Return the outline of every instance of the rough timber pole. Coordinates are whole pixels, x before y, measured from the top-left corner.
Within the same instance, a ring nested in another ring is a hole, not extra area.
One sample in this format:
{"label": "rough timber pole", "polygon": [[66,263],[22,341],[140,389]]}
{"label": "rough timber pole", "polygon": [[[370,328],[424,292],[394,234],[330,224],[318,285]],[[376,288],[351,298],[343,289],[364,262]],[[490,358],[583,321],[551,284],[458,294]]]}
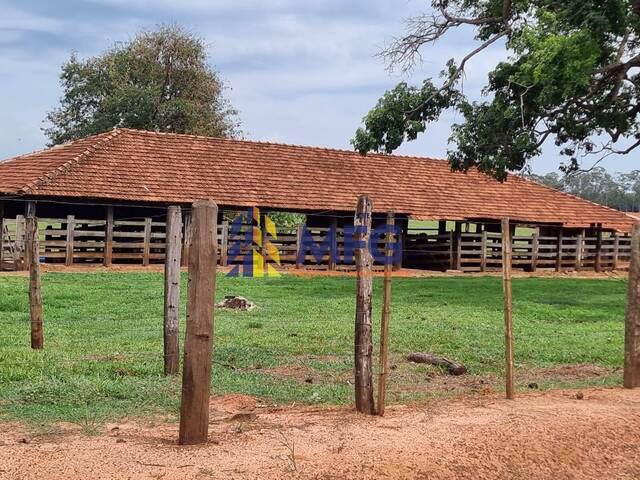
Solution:
{"label": "rough timber pole", "polygon": [[166,226],[166,245],[165,274],[164,332],[164,375],[178,374],[179,370],[179,314],[180,292],[180,269],[182,241],[182,221],[181,208],[177,206],[170,206],[167,211]]}
{"label": "rough timber pole", "polygon": [[375,411],[373,393],[372,370],[372,279],[372,265],[373,261],[369,246],[372,216],[372,201],[366,196],[359,196],[357,208],[354,220],[355,236],[355,257],[357,276],[357,295],[355,329],[355,392],[356,408],[359,412],[374,415]]}
{"label": "rough timber pole", "polygon": [[629,270],[627,308],[625,322],[625,341],[624,364],[623,384],[625,388],[634,388],[640,386],[640,222],[636,222],[633,228],[631,240],[631,254]]}
{"label": "rough timber pole", "polygon": [[385,399],[388,364],[388,345],[390,314],[391,290],[392,255],[391,244],[393,237],[391,229],[395,226],[394,212],[388,212],[386,223],[389,230],[386,235],[385,248],[384,280],[383,299],[383,306],[381,324],[380,351],[380,368],[378,388],[378,415],[383,416],[385,411]]}
{"label": "rough timber pole", "polygon": [[35,202],[27,202],[26,230],[26,256],[29,267],[29,296],[31,327],[31,349],[43,349],[43,312],[41,288],[39,253],[38,225],[36,215],[36,206]]}
{"label": "rough timber pole", "polygon": [[206,443],[208,434],[209,412],[209,399],[211,380],[214,319],[214,308],[215,278],[217,262],[217,228],[216,223],[218,208],[212,200],[201,200],[194,203],[192,212],[191,243],[189,251],[188,296],[181,407],[180,414],[179,444],[185,445]]}
{"label": "rough timber pole", "polygon": [[512,282],[511,277],[512,249],[510,223],[508,218],[502,219],[502,248],[503,280],[504,302],[505,343],[506,377],[506,395],[508,399],[514,399],[514,376],[512,318]]}

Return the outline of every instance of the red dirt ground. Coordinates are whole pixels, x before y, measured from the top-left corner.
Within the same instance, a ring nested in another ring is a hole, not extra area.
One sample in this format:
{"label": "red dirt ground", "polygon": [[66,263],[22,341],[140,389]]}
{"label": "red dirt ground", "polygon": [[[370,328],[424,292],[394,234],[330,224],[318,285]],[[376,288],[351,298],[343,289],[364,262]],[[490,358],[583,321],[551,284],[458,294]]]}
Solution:
{"label": "red dirt ground", "polygon": [[107,425],[99,436],[87,436],[73,426],[65,426],[65,433],[53,436],[30,437],[16,425],[0,424],[0,478],[9,480],[162,479],[366,479],[379,478],[402,479],[640,479],[640,390],[606,389],[585,389],[526,394],[510,402],[497,395],[466,397],[452,401],[440,400],[418,405],[390,407],[384,418],[358,415],[348,408],[265,407],[250,397],[235,395],[211,398],[210,442],[205,446],[176,446],[177,427],[176,423],[153,425],[133,421]]}

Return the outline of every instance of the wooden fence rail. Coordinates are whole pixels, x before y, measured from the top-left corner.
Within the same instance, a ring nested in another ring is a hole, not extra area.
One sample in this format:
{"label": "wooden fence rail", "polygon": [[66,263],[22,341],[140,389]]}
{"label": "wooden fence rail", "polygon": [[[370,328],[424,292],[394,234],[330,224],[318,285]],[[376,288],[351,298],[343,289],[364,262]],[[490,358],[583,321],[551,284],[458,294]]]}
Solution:
{"label": "wooden fence rail", "polygon": [[[40,258],[44,263],[77,264],[158,264],[164,262],[166,247],[166,222],[150,218],[135,220],[118,220],[109,215],[103,220],[97,220],[69,217],[61,219],[39,219]],[[546,236],[535,234],[513,236],[513,267],[535,271],[539,269],[588,269],[613,270],[627,265],[630,257],[630,239],[629,235],[591,236]],[[456,269],[467,272],[499,271],[502,267],[502,248],[500,234],[491,232],[469,233],[458,231],[439,234],[411,230],[397,240],[403,245],[402,265],[406,267],[443,270]],[[3,219],[0,238],[0,270],[19,270],[24,268],[25,234],[25,221],[23,216]],[[243,239],[250,226],[244,224],[239,232],[233,232],[228,221],[217,226],[219,264],[224,266],[242,262],[250,247]],[[338,256],[338,262],[332,262],[327,250],[318,263],[312,251],[306,251],[299,267],[310,268],[352,270],[355,266],[353,258],[346,260],[344,228],[337,228],[335,240]],[[278,237],[269,239],[279,249],[281,264],[294,266],[301,248],[302,234],[293,230],[278,232]],[[331,230],[327,227],[309,227],[307,231],[317,245],[322,244]],[[189,218],[185,216],[183,237],[187,246],[190,238]],[[239,255],[230,258],[233,242],[243,242]],[[183,266],[188,262],[188,247],[183,248]],[[380,252],[384,250],[384,238],[379,239]],[[373,265],[380,270],[382,265]]]}

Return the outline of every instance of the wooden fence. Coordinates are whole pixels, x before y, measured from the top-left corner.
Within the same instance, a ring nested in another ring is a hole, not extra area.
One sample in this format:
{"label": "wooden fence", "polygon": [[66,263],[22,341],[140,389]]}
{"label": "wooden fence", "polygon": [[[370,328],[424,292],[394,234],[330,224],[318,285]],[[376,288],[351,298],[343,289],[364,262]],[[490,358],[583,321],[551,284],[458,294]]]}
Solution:
{"label": "wooden fence", "polygon": [[[70,216],[64,219],[40,219],[40,257],[43,262],[71,265],[91,263],[109,266],[113,263],[146,265],[165,262],[165,222],[150,218],[131,220],[88,220]],[[539,268],[562,270],[571,269],[588,269],[611,270],[627,264],[630,257],[630,236],[617,234],[600,237],[582,236],[547,237],[535,234],[513,237],[513,267],[535,271]],[[412,230],[401,239],[403,252],[401,263],[404,267],[442,270],[453,269],[468,272],[481,272],[501,269],[502,263],[501,233],[431,233]],[[0,270],[21,270],[24,266],[24,216],[4,220],[0,240]],[[240,264],[253,246],[245,244],[244,235],[251,226],[244,224],[239,232],[233,233],[227,221],[218,226],[218,256],[220,265]],[[324,245],[334,243],[338,253],[336,262],[326,251],[319,263],[310,250],[305,253],[304,262],[297,263],[298,267],[326,269],[354,269],[353,259],[345,260],[344,228],[336,228],[336,237]],[[282,265],[296,265],[302,243],[302,227],[292,231],[279,232],[277,238],[268,239],[278,248]],[[330,233],[330,227],[309,227],[307,231],[317,245],[324,243]],[[184,237],[187,241],[190,237],[189,222],[186,218]],[[232,259],[233,245],[242,245],[237,255]],[[187,263],[188,251],[185,247],[183,254],[183,265]],[[380,238],[378,246],[383,252],[385,238]]]}

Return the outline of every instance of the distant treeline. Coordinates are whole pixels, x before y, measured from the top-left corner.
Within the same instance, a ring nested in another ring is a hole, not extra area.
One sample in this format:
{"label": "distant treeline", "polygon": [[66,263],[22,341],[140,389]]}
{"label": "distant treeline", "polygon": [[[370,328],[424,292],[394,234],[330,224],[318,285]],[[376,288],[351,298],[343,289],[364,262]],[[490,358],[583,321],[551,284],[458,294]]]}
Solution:
{"label": "distant treeline", "polygon": [[566,176],[554,172],[543,175],[529,174],[528,178],[554,188],[580,197],[604,205],[623,211],[640,211],[640,170],[635,170],[629,173],[609,173],[604,168],[596,167],[592,171]]}

